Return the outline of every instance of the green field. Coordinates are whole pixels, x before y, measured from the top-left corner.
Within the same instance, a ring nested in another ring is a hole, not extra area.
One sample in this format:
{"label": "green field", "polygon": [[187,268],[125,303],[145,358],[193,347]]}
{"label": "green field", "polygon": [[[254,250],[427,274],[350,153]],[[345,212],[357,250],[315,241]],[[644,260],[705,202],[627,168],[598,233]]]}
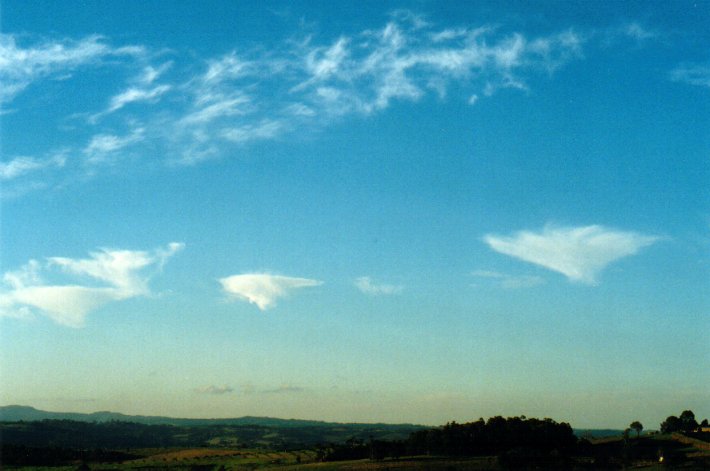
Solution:
{"label": "green field", "polygon": [[439,427],[427,428],[406,425],[305,423],[296,421],[270,421],[270,425],[204,422],[193,424],[146,424],[116,421],[96,422],[50,419],[35,421],[0,422],[0,470],[127,470],[146,471],[163,469],[204,471],[274,469],[361,470],[425,469],[430,470],[468,470],[549,469],[572,470],[611,469],[673,469],[696,470],[710,469],[710,434],[694,426],[679,431],[667,428],[668,420],[662,424],[664,434],[653,432],[642,435],[638,426],[636,437],[627,430],[622,433],[611,431],[611,436],[578,438],[569,424],[548,419],[497,416],[463,424],[451,422]]}
{"label": "green field", "polygon": [[[274,469],[293,470],[397,470],[412,469],[452,471],[462,470],[547,469],[538,467],[521,467],[506,465],[496,456],[471,457],[441,457],[417,456],[395,459],[373,460],[366,459],[331,462],[319,462],[316,450],[273,451],[253,449],[204,448],[156,448],[131,450],[134,459],[111,463],[91,462],[83,463],[79,461],[62,466],[36,467],[3,466],[2,469],[23,471],[38,470],[67,471],[80,469],[103,470],[134,470],[138,471],[165,470],[187,470],[202,471]],[[669,469],[700,470],[710,469],[710,451],[701,443],[696,446],[680,441],[672,435],[656,435],[626,442],[619,438],[602,439],[592,444],[596,458],[588,457],[576,458],[561,469],[626,469],[665,470]],[[599,461],[602,456],[614,457],[609,461]],[[665,453],[665,460],[660,460],[658,452]],[[626,460],[616,460],[626,455]]]}
{"label": "green field", "polygon": [[176,450],[172,449],[152,450],[136,450],[137,453],[145,453],[144,457],[119,463],[87,463],[85,468],[80,462],[67,466],[47,467],[3,467],[3,469],[11,469],[25,471],[35,470],[72,471],[79,469],[104,470],[137,470],[146,471],[164,469],[177,470],[244,470],[267,469],[302,470],[374,470],[417,469],[440,470],[492,470],[501,469],[495,457],[457,458],[437,457],[408,457],[400,459],[389,459],[380,461],[362,460],[355,460],[335,462],[317,462],[315,451],[309,450],[282,452],[271,452],[256,450],[192,449]]}

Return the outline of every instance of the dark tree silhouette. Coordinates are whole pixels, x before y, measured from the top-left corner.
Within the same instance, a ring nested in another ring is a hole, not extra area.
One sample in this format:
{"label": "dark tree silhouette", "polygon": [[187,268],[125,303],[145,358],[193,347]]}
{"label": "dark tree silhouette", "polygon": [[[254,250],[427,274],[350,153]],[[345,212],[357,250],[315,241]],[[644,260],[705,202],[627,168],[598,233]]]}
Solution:
{"label": "dark tree silhouette", "polygon": [[629,427],[634,430],[635,430],[637,434],[637,438],[639,438],[640,434],[643,429],[643,425],[638,421],[635,421],[631,423]]}
{"label": "dark tree silhouette", "polygon": [[686,432],[691,432],[698,428],[698,424],[696,420],[695,421],[695,416],[693,412],[688,410],[682,412],[679,418],[682,426],[682,430]]}
{"label": "dark tree silhouette", "polygon": [[681,422],[679,418],[675,416],[668,416],[665,421],[660,424],[660,428],[662,433],[666,434],[680,431],[682,429]]}
{"label": "dark tree silhouette", "polygon": [[661,424],[661,433],[684,432],[691,432],[697,429],[698,425],[693,412],[689,410],[686,410],[681,413],[680,417],[670,416]]}

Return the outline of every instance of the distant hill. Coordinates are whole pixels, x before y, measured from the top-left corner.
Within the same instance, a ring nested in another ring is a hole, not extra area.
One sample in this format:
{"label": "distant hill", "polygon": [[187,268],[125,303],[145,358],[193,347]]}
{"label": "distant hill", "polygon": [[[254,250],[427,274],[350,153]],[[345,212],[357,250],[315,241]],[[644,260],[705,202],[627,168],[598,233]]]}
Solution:
{"label": "distant hill", "polygon": [[595,439],[611,437],[619,437],[623,435],[623,430],[617,429],[572,429],[575,435],[580,438],[591,438]]}
{"label": "distant hill", "polygon": [[389,428],[416,429],[427,427],[411,424],[393,424],[341,423],[320,421],[247,416],[236,418],[214,418],[198,419],[157,416],[128,415],[107,411],[102,411],[90,413],[76,413],[43,411],[30,406],[11,405],[7,406],[0,406],[0,422],[38,421],[45,420],[69,420],[83,422],[105,422],[116,421],[155,425],[195,426],[208,425],[220,425],[243,426],[248,425],[278,428],[329,427],[346,426],[350,428],[368,428],[385,426]]}
{"label": "distant hill", "polygon": [[[320,421],[247,416],[235,418],[210,418],[202,419],[176,418],[160,416],[129,415],[107,411],[88,413],[55,412],[40,410],[30,406],[10,405],[0,407],[0,422],[8,422],[52,420],[70,420],[82,422],[95,422],[99,423],[115,421],[136,423],[150,425],[198,426],[219,425],[242,426],[255,426],[286,429],[290,428],[321,427],[333,428],[343,426],[351,430],[360,430],[376,428],[384,428],[394,431],[406,432],[429,427],[411,424],[393,424],[341,423]],[[623,430],[611,429],[573,429],[575,435],[581,438],[596,438],[617,437],[623,435]]]}
{"label": "distant hill", "polygon": [[277,449],[281,450],[305,448],[328,443],[343,443],[349,439],[405,440],[414,432],[428,427],[404,424],[328,423],[330,422],[260,417],[248,417],[217,419],[192,419],[149,416],[134,416],[112,412],[74,413],[41,411],[30,406],[0,406],[0,434],[3,446],[47,447],[49,445],[72,449],[147,447],[200,447],[205,446]]}

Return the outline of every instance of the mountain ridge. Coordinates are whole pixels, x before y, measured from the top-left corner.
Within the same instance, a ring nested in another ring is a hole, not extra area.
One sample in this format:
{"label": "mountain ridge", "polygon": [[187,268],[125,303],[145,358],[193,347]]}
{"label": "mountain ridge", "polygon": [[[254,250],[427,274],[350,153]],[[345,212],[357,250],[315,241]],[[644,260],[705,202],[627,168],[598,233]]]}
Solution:
{"label": "mountain ridge", "polygon": [[98,411],[90,413],[45,411],[31,406],[21,405],[0,406],[0,422],[8,422],[52,420],[70,420],[82,422],[107,422],[114,421],[129,422],[152,425],[169,425],[188,426],[211,425],[249,425],[269,427],[317,427],[346,425],[350,427],[368,427],[385,425],[389,427],[418,427],[425,428],[429,426],[414,424],[402,423],[398,424],[372,423],[356,423],[334,422],[300,419],[287,419],[268,417],[247,416],[228,418],[181,418],[162,416],[131,415],[109,411]]}

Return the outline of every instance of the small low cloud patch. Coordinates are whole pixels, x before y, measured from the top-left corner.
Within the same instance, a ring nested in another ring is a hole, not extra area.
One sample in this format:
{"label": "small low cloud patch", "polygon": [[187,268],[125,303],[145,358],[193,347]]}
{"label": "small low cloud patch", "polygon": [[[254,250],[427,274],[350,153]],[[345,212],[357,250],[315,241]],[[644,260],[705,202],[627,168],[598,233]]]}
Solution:
{"label": "small low cloud patch", "polygon": [[220,386],[211,385],[209,386],[203,387],[195,389],[195,393],[196,392],[200,394],[217,395],[221,395],[233,393],[234,389],[231,387],[226,385]]}
{"label": "small low cloud patch", "polygon": [[262,311],[272,308],[277,305],[277,300],[287,297],[295,291],[303,288],[319,286],[323,282],[313,279],[258,273],[246,273],[218,279],[223,289],[230,299],[248,302],[254,304]]}
{"label": "small low cloud patch", "polygon": [[637,254],[640,250],[657,242],[661,238],[635,232],[612,229],[597,225],[577,227],[557,227],[547,226],[539,231],[524,230],[508,236],[490,234],[483,237],[483,241],[494,251],[528,262],[565,275],[571,281],[591,285],[597,284],[600,273],[610,264],[622,258]]}
{"label": "small low cloud patch", "polygon": [[[90,253],[88,258],[49,257],[43,262],[32,260],[17,270],[6,272],[2,279],[4,287],[0,289],[0,315],[8,317],[29,317],[36,313],[44,315],[59,324],[71,327],[82,327],[88,314],[108,303],[151,294],[149,283],[151,277],[160,271],[169,258],[184,248],[184,244],[175,242],[152,251],[103,249]],[[64,283],[51,283],[44,281],[46,276],[69,278],[74,280]]]}
{"label": "small low cloud patch", "polygon": [[375,283],[371,278],[367,276],[356,278],[354,285],[362,292],[366,294],[375,296],[400,294],[404,290],[404,286],[379,283]]}

